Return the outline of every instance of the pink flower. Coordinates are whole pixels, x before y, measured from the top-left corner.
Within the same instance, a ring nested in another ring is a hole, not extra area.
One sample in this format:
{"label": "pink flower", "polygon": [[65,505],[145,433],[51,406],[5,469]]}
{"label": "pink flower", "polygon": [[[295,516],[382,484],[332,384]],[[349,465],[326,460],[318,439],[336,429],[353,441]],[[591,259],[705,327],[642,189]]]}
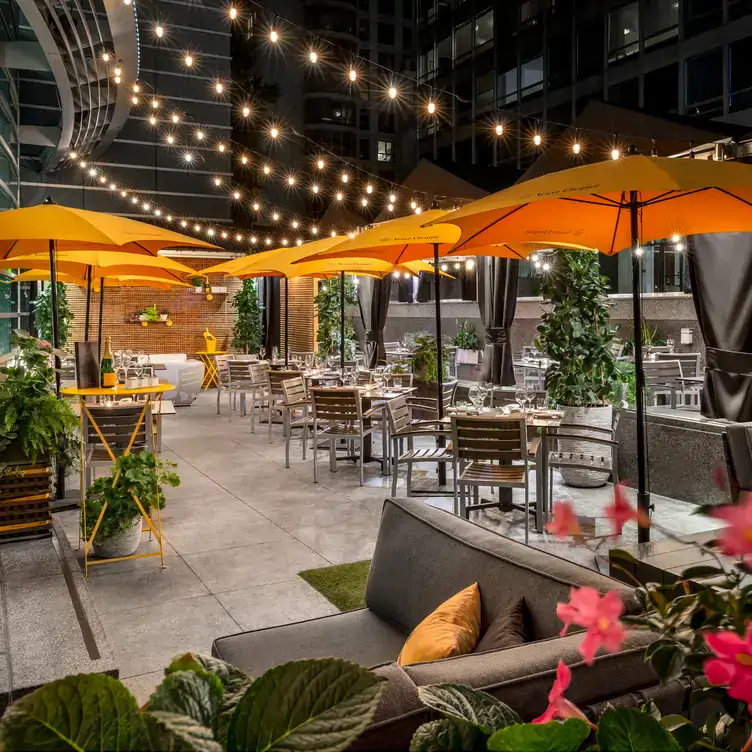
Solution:
{"label": "pink flower", "polygon": [[578,589],[572,588],[570,602],[557,604],[557,615],[565,624],[559,636],[564,636],[568,628],[573,624],[586,628],[586,635],[578,650],[588,664],[592,664],[597,650],[602,646],[607,650],[612,652],[618,650],[625,637],[625,630],[619,619],[624,610],[624,604],[616,591],[610,591],[602,597],[593,587],[583,587]]}
{"label": "pink flower", "polygon": [[633,507],[627,499],[624,490],[625,486],[621,483],[614,486],[614,503],[604,508],[606,519],[610,519],[614,526],[613,536],[618,536],[622,534],[623,528],[626,523],[633,520],[646,527],[650,524],[649,518],[642,510],[638,510]]}
{"label": "pink flower", "polygon": [[52,345],[49,341],[42,339],[38,339],[37,344],[38,348],[42,350],[52,350]]}
{"label": "pink flower", "polygon": [[728,686],[728,696],[746,702],[750,711],[752,711],[752,627],[748,627],[744,638],[728,630],[709,633],[705,635],[705,642],[716,657],[706,660],[704,667],[705,674],[709,682],[715,685]]}
{"label": "pink flower", "polygon": [[560,660],[558,664],[556,678],[548,696],[549,704],[547,708],[542,715],[534,719],[532,723],[537,724],[549,722],[557,718],[564,720],[568,718],[575,717],[588,721],[581,710],[571,702],[563,697],[563,693],[568,687],[571,681],[571,670]]}
{"label": "pink flower", "polygon": [[578,518],[574,511],[573,506],[570,502],[564,501],[556,501],[553,506],[553,514],[552,519],[545,525],[545,530],[559,538],[566,538],[571,536],[577,538],[581,537],[581,531]]}
{"label": "pink flower", "polygon": [[738,505],[722,506],[712,512],[712,516],[727,522],[728,526],[719,531],[718,544],[722,552],[729,556],[738,556],[743,557],[746,564],[752,566],[752,495],[744,494]]}

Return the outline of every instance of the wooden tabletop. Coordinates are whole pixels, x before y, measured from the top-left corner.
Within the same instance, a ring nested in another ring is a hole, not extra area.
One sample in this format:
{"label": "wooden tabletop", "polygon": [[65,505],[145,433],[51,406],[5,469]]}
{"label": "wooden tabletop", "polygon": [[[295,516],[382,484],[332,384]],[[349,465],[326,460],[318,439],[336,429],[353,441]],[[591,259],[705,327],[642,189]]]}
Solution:
{"label": "wooden tabletop", "polygon": [[149,386],[133,388],[127,388],[123,386],[119,386],[108,388],[97,387],[89,388],[68,387],[61,389],[61,394],[69,396],[101,396],[120,397],[150,394],[161,394],[176,389],[172,384],[160,384],[155,386]]}
{"label": "wooden tabletop", "polygon": [[452,408],[448,409],[454,413],[452,415],[448,415],[443,418],[443,422],[451,422],[451,417],[473,417],[489,419],[507,418],[514,419],[519,419],[524,417],[528,426],[539,428],[555,428],[560,426],[564,416],[555,413],[549,414],[543,411],[524,414],[520,412],[515,412],[505,413],[499,408],[484,408],[483,413],[476,413],[458,412]]}

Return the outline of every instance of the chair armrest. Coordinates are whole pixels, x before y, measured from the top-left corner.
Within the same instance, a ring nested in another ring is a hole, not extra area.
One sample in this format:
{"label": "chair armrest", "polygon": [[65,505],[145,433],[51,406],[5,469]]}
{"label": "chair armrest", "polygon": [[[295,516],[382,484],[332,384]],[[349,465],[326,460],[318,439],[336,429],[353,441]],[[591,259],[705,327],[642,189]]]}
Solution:
{"label": "chair armrest", "polygon": [[437,438],[447,438],[451,436],[451,431],[443,431],[438,429],[436,430],[421,430],[400,432],[396,434],[392,434],[392,439],[399,439],[420,436],[429,436]]}
{"label": "chair armrest", "polygon": [[[406,398],[407,406],[423,407],[438,406],[438,399],[436,398],[411,396]],[[427,403],[429,404],[422,404]]]}
{"label": "chair armrest", "polygon": [[531,440],[528,444],[528,456],[534,456],[537,454],[541,440],[541,436],[537,436]]}
{"label": "chair armrest", "polygon": [[365,419],[366,419],[379,412],[383,412],[385,405],[383,404],[379,404],[373,406],[361,415]]}
{"label": "chair armrest", "polygon": [[551,438],[556,441],[563,439],[567,439],[596,444],[601,445],[614,446],[618,446],[619,442],[614,440],[596,437],[582,436],[578,434],[556,434]]}
{"label": "chair armrest", "polygon": [[300,407],[311,406],[311,400],[298,400],[300,401],[288,402],[284,402],[280,403],[281,406],[287,408],[293,408]]}
{"label": "chair armrest", "polygon": [[585,424],[578,424],[566,423],[562,422],[559,426],[559,428],[577,429],[587,430],[600,433],[609,434],[609,435],[613,433],[613,429],[587,425]]}

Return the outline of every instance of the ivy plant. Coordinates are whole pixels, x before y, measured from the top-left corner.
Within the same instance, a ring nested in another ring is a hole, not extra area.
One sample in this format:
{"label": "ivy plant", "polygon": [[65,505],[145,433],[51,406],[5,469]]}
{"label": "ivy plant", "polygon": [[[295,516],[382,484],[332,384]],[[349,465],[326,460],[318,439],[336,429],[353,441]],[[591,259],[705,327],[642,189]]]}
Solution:
{"label": "ivy plant", "polygon": [[[81,527],[86,539],[90,538],[103,505],[107,502],[107,512],[100,525],[97,537],[108,538],[130,527],[134,519],[141,514],[133,496],[138,498],[147,514],[154,507],[162,509],[165,503],[162,485],[166,484],[176,488],[180,483],[179,476],[174,472],[175,464],[166,460],[155,460],[155,456],[146,450],[138,453],[120,456],[110,470],[111,475],[97,478],[87,490],[85,501],[86,509],[86,526]],[[118,475],[118,482],[113,485],[113,478]]]}
{"label": "ivy plant", "polygon": [[259,303],[255,280],[247,279],[243,281],[242,287],[234,296],[232,304],[238,314],[233,329],[232,347],[245,353],[254,353],[258,351],[262,341],[263,332],[262,325],[262,307]]}
{"label": "ivy plant", "polygon": [[[325,356],[340,354],[340,330],[341,318],[340,314],[341,300],[341,279],[337,277],[320,284],[318,292],[314,299],[318,320],[317,339],[321,354]],[[355,348],[355,331],[351,316],[345,312],[345,358],[350,359],[354,356]],[[345,276],[345,285],[344,290],[346,307],[357,304],[356,290],[351,278]]]}
{"label": "ivy plant", "polygon": [[[34,313],[34,319],[37,332],[42,339],[53,342],[52,325],[52,287],[49,283],[39,292],[31,303]],[[64,349],[69,338],[74,315],[67,298],[66,284],[58,282],[57,287],[58,328],[59,346]]]}
{"label": "ivy plant", "polygon": [[542,293],[545,301],[553,306],[542,314],[536,346],[552,362],[547,374],[547,386],[550,398],[559,405],[577,407],[605,405],[613,389],[613,382],[619,378],[616,358],[611,347],[614,331],[609,321],[611,305],[607,297],[608,279],[600,274],[596,253],[555,249],[550,260],[550,270],[542,279]]}

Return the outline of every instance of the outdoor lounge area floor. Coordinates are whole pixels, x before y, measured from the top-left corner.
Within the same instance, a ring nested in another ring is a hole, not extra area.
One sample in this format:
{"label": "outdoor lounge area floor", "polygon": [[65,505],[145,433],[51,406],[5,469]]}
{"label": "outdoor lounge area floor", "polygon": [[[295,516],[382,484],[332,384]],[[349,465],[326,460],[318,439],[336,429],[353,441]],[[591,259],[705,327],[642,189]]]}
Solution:
{"label": "outdoor lounge area floor", "polygon": [[[298,571],[371,558],[375,543],[383,500],[391,493],[391,479],[380,477],[378,464],[367,465],[365,487],[359,487],[356,466],[340,462],[337,474],[330,473],[326,452],[320,455],[320,484],[313,484],[311,455],[303,462],[298,439],[291,448],[291,469],[285,469],[281,426],[273,426],[273,444],[268,443],[266,426],[258,426],[255,434],[249,433],[249,421],[236,413],[230,423],[224,399],[221,416],[216,414],[214,391],[202,393],[195,404],[164,420],[163,457],[177,463],[182,482],[179,488],[167,490],[167,504],[162,515],[167,570],[161,570],[158,557],[90,567],[88,587],[111,646],[118,658],[121,676],[142,701],[161,678],[162,669],[174,654],[188,649],[209,653],[213,638],[244,630],[266,627],[333,613],[337,609],[298,576]],[[705,518],[691,517],[692,504],[654,496],[656,522],[677,534],[696,532],[712,527]],[[612,487],[579,491],[556,482],[553,499],[572,499],[580,513],[597,518],[612,497]],[[523,514],[490,510],[473,519],[514,539],[524,539]],[[532,532],[530,544],[596,567],[593,554]],[[75,550],[78,538],[78,511],[57,514]],[[424,502],[451,509],[451,497],[428,497]],[[620,546],[634,542],[634,530],[630,530]],[[596,532],[606,532],[605,520],[596,520]],[[142,550],[153,546],[143,534]],[[431,479],[415,471],[416,482]]]}

